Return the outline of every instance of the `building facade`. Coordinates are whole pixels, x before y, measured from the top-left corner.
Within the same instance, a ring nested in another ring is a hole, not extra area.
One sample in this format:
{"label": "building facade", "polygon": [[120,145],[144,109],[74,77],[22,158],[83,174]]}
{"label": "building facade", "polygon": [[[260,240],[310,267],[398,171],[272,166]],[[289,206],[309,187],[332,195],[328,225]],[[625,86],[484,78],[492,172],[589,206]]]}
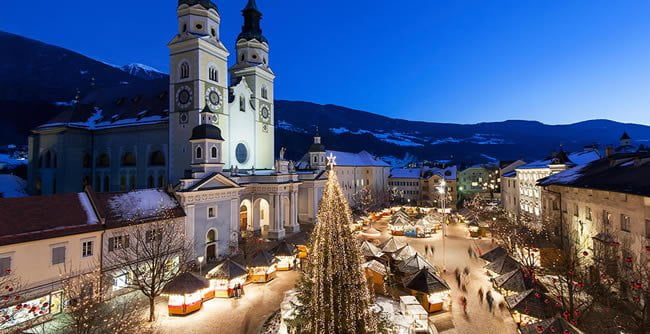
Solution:
{"label": "building facade", "polygon": [[[455,166],[440,168],[423,166],[415,168],[396,168],[392,169],[389,179],[389,185],[399,197],[401,195],[402,202],[435,207],[442,208],[443,204],[442,198],[446,198],[444,205],[447,208],[456,209],[458,196],[457,193],[457,170]],[[441,188],[443,179],[447,187]],[[445,192],[441,194],[441,189]]]}
{"label": "building facade", "polygon": [[518,183],[516,175],[516,168],[517,168],[526,164],[526,162],[521,160],[515,161],[503,162],[499,171],[500,179],[500,193],[502,206],[507,213],[511,215],[516,215],[519,211],[519,198]]}
{"label": "building facade", "polygon": [[565,244],[573,243],[579,251],[587,251],[589,255],[596,263],[608,261],[608,265],[604,267],[608,274],[619,277],[623,280],[639,265],[648,265],[650,258],[647,251],[650,244],[650,182],[647,177],[650,173],[650,153],[617,153],[588,165],[574,168],[548,177],[538,181],[542,191],[543,209],[551,218],[555,232],[561,236]]}

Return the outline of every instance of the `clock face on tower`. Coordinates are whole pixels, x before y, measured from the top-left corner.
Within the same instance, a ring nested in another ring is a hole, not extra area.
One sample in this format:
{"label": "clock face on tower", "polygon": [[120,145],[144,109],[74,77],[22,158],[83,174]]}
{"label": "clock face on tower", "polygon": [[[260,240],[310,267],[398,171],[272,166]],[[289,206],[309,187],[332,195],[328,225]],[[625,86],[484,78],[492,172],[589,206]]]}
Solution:
{"label": "clock face on tower", "polygon": [[268,120],[270,117],[270,112],[268,108],[267,107],[263,107],[263,108],[260,112],[261,117],[265,120]]}
{"label": "clock face on tower", "polygon": [[221,107],[222,103],[222,97],[218,89],[214,87],[211,87],[206,90],[205,98],[208,105],[211,110],[215,111]]}
{"label": "clock face on tower", "polygon": [[178,88],[176,94],[176,105],[180,108],[188,108],[192,103],[193,94],[192,91],[189,86],[185,86]]}

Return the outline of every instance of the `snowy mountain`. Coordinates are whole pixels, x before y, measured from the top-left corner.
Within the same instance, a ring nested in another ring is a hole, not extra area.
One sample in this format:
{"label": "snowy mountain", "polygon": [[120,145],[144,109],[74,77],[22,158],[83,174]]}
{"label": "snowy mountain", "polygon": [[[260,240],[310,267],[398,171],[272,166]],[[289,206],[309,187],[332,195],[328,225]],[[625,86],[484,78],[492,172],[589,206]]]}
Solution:
{"label": "snowy mountain", "polygon": [[141,79],[148,80],[160,79],[168,76],[167,74],[160,71],[152,67],[143,64],[137,63],[132,63],[122,66],[121,68],[124,72],[128,73],[133,76],[137,77]]}

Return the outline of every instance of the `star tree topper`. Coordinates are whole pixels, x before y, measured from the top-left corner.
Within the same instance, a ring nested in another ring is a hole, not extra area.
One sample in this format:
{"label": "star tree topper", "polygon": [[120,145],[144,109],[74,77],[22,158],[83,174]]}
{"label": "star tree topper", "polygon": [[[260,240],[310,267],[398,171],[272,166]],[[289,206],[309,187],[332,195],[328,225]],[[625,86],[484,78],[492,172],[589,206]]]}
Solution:
{"label": "star tree topper", "polygon": [[329,156],[327,156],[327,164],[330,170],[333,170],[336,165],[336,156],[334,156],[331,152]]}

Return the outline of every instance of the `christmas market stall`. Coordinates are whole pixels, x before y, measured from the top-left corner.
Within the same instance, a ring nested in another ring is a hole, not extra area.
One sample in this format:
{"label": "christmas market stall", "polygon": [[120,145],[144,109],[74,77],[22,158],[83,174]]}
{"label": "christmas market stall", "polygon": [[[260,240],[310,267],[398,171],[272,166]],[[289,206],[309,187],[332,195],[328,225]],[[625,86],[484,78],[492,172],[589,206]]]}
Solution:
{"label": "christmas market stall", "polygon": [[278,245],[274,247],[271,251],[275,258],[276,262],[276,267],[278,271],[288,271],[293,269],[296,261],[297,250],[295,246],[283,240]]}
{"label": "christmas market stall", "polygon": [[249,277],[249,281],[255,283],[264,283],[268,282],[272,280],[276,277],[276,263],[275,259],[272,255],[265,251],[259,251],[253,255],[253,256],[248,262]]}
{"label": "christmas market stall", "polygon": [[400,236],[404,235],[404,232],[405,228],[411,226],[409,222],[405,222],[405,221],[401,219],[396,221],[389,225],[389,229],[392,235],[396,236]]}
{"label": "christmas market stall", "polygon": [[405,220],[405,222],[409,223],[411,219],[408,213],[402,210],[400,210],[395,213],[392,218],[394,223],[397,219],[401,219]]}
{"label": "christmas market stall", "polygon": [[523,269],[519,268],[517,269],[496,277],[492,281],[493,285],[498,292],[505,296],[513,295],[527,290],[532,288],[532,279],[528,277],[524,274]]}
{"label": "christmas market stall", "polygon": [[406,244],[397,241],[395,238],[391,237],[379,245],[379,247],[383,253],[387,255],[391,255],[396,252],[402,248],[406,246]]}
{"label": "christmas market stall", "polygon": [[494,248],[481,255],[480,258],[488,262],[493,262],[498,259],[508,254],[507,250],[501,246],[498,246]]}
{"label": "christmas market stall", "polygon": [[186,315],[201,309],[203,300],[203,296],[206,290],[210,288],[210,284],[208,280],[204,278],[189,272],[180,275],[170,282],[163,288],[162,295],[168,297],[168,311],[169,315]]}
{"label": "christmas market stall", "polygon": [[369,227],[361,231],[360,235],[363,239],[367,240],[371,240],[378,239],[380,236],[381,238],[381,232],[372,227]]}
{"label": "christmas market stall", "polygon": [[411,275],[404,278],[403,283],[403,287],[409,291],[411,295],[415,296],[428,313],[442,311],[444,302],[450,297],[450,288],[446,281],[440,277],[432,270],[428,268],[424,268]]}
{"label": "christmas market stall", "polygon": [[540,322],[541,320],[549,318],[556,314],[556,303],[549,297],[541,291],[536,289],[531,289],[515,295],[504,297],[507,305],[511,312],[515,322],[522,327]]}
{"label": "christmas market stall", "polygon": [[387,267],[382,263],[376,260],[372,260],[362,264],[368,283],[374,288],[375,292],[382,293],[384,292],[384,283],[387,272]]}
{"label": "christmas market stall", "polygon": [[546,319],[538,323],[530,324],[520,328],[520,333],[523,334],[582,334],[584,333],[561,317],[556,317],[552,318]]}
{"label": "christmas market stall", "polygon": [[423,269],[427,269],[431,270],[436,273],[439,273],[438,269],[427,261],[424,257],[417,253],[410,257],[405,259],[397,265],[397,269],[400,273],[407,276],[415,273]]}
{"label": "christmas market stall", "polygon": [[361,245],[361,247],[362,253],[366,260],[380,259],[383,255],[383,254],[379,248],[373,244],[368,241],[363,241]]}
{"label": "christmas market stall", "polygon": [[507,273],[520,268],[522,266],[519,262],[509,255],[505,255],[492,262],[485,266],[489,274],[493,277]]}
{"label": "christmas market stall", "polygon": [[240,286],[242,289],[247,277],[248,273],[245,267],[229,258],[228,258],[207,273],[206,277],[209,279],[211,288],[215,297],[220,298],[227,298],[235,296],[235,287]]}
{"label": "christmas market stall", "polygon": [[400,262],[416,254],[417,254],[417,250],[409,245],[405,245],[407,246],[403,247],[395,252],[391,254],[392,259],[397,262]]}

